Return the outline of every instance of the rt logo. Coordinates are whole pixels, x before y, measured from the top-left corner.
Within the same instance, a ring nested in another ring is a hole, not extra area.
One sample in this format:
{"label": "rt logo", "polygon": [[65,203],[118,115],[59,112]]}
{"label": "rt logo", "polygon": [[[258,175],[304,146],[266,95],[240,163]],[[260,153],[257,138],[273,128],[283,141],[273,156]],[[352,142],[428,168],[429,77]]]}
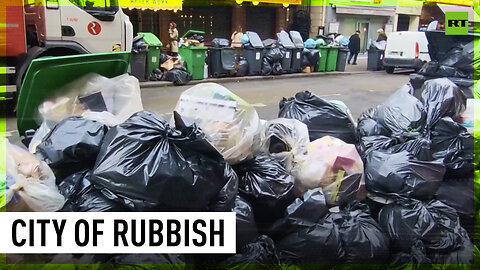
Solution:
{"label": "rt logo", "polygon": [[446,23],[445,28],[445,34],[448,35],[467,35],[468,33],[468,12],[446,12],[445,15],[445,19]]}

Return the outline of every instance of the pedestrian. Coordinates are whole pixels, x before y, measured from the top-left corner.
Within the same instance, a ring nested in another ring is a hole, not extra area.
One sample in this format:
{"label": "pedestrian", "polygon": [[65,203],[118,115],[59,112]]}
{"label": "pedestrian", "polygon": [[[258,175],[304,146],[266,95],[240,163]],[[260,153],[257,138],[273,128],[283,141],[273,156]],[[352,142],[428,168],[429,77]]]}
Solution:
{"label": "pedestrian", "polygon": [[349,38],[349,42],[348,47],[350,52],[349,55],[347,63],[350,64],[350,63],[353,57],[353,61],[352,65],[357,65],[356,60],[357,62],[357,57],[360,51],[360,36],[359,38],[360,31],[358,30],[356,30],[355,34],[354,34]]}
{"label": "pedestrian", "polygon": [[231,36],[231,47],[234,48],[235,51],[237,55],[241,55],[242,39],[243,34],[242,27],[240,26],[238,26],[236,31],[233,32]]}
{"label": "pedestrian", "polygon": [[176,28],[176,24],[175,22],[171,22],[169,25],[169,30],[170,48],[170,55],[173,56],[177,56],[178,54],[178,42],[179,36],[178,31]]}
{"label": "pedestrian", "polygon": [[385,41],[387,41],[387,36],[384,31],[383,29],[379,29],[377,30],[378,36],[376,42]]}

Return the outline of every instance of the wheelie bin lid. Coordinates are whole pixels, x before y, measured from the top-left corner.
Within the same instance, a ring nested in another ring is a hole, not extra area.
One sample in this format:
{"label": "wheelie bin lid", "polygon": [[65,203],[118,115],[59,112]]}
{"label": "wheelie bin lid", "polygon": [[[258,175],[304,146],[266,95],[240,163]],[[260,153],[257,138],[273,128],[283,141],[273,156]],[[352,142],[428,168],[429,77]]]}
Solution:
{"label": "wheelie bin lid", "polygon": [[139,32],[138,35],[139,36],[143,38],[144,42],[150,46],[163,46],[162,42],[161,42],[155,34],[148,32]]}
{"label": "wheelie bin lid", "polygon": [[297,31],[290,31],[291,40],[292,40],[296,48],[304,48],[304,45],[303,40],[299,32]]}
{"label": "wheelie bin lid", "polygon": [[277,33],[277,37],[282,46],[287,49],[295,49],[296,47],[292,41],[289,36],[287,32],[282,31],[282,32]]}
{"label": "wheelie bin lid", "polygon": [[112,78],[123,74],[127,72],[130,60],[130,52],[112,52],[108,53],[102,53],[88,54],[69,56],[49,57],[36,59],[32,61],[27,71],[18,97],[17,108],[17,127],[20,134],[24,134],[26,130],[39,128],[35,118],[38,112],[38,107],[46,100],[54,95],[61,95],[58,91],[64,86],[85,75],[91,73],[96,73],[105,77]]}
{"label": "wheelie bin lid", "polygon": [[205,35],[205,32],[200,30],[189,30],[181,37],[183,38],[197,34],[198,35]]}
{"label": "wheelie bin lid", "polygon": [[248,36],[249,40],[250,43],[252,47],[257,48],[264,48],[263,42],[262,41],[256,32],[248,31],[245,34]]}

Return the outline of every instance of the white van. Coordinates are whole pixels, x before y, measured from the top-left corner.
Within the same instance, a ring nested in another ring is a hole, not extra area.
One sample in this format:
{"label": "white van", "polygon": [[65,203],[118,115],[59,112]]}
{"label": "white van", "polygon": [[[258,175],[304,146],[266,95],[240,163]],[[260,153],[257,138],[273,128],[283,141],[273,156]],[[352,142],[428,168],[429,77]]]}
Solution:
{"label": "white van", "polygon": [[391,33],[388,37],[387,44],[384,56],[383,63],[387,73],[393,73],[396,67],[407,68],[412,68],[418,71],[426,62],[430,61],[430,58],[428,50],[428,42],[424,32],[401,31]]}

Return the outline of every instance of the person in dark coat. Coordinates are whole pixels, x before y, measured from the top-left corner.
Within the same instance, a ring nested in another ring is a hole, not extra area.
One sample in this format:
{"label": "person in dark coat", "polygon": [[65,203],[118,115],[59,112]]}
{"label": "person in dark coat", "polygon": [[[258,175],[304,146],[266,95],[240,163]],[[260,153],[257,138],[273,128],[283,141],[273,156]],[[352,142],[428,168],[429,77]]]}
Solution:
{"label": "person in dark coat", "polygon": [[353,61],[352,65],[356,65],[357,57],[360,51],[360,36],[359,38],[360,31],[358,30],[350,37],[349,41],[349,45],[348,45],[350,53],[349,52],[348,63],[349,65],[353,57]]}

